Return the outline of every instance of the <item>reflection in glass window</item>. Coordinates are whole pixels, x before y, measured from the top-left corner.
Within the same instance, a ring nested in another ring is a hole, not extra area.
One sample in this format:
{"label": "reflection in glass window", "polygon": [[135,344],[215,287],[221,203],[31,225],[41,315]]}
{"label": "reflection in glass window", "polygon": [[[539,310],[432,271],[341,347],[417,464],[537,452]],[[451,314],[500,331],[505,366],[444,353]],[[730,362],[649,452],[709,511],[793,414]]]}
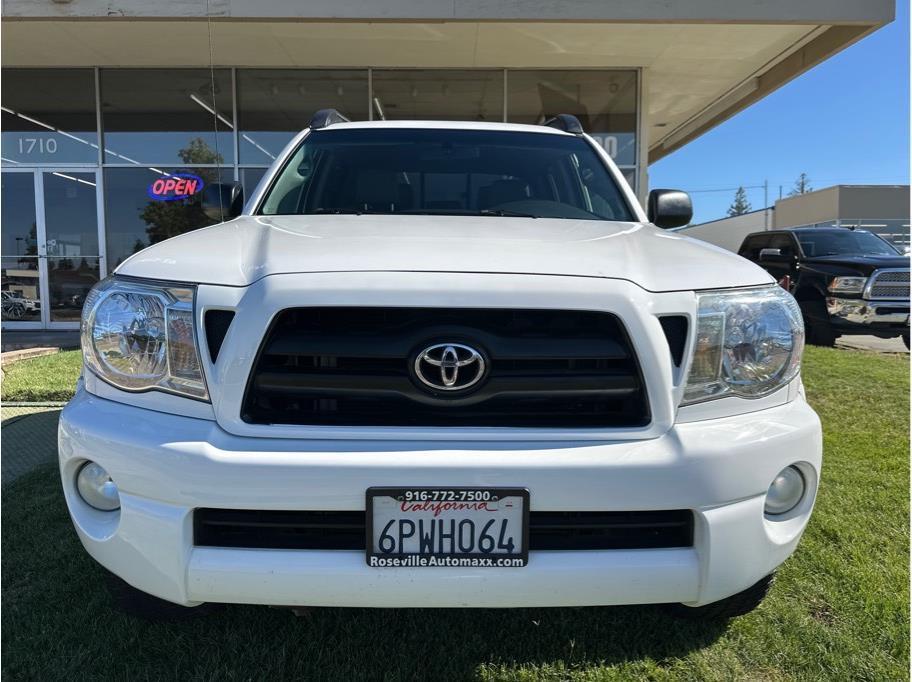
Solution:
{"label": "reflection in glass window", "polygon": [[[232,169],[200,168],[109,168],[104,171],[107,251],[109,269],[113,269],[131,255],[150,245],[192,230],[210,225],[215,222],[203,213],[200,202],[202,187],[213,182],[230,182],[234,178]],[[149,195],[156,182],[172,173],[186,173],[195,175],[203,180],[204,185],[196,187],[193,195],[183,199],[168,201]]]}
{"label": "reflection in glass window", "polygon": [[43,179],[45,219],[45,231],[48,256],[57,256],[71,258],[81,256],[97,256],[99,252],[96,191],[96,176],[94,172],[56,171],[42,173]]}
{"label": "reflection in glass window", "polygon": [[624,168],[620,169],[630,187],[636,192],[637,186],[637,170],[632,168]]}
{"label": "reflection in glass window", "polygon": [[3,257],[0,272],[2,279],[2,291],[0,291],[0,309],[3,321],[25,322],[32,321],[40,321],[40,301],[38,261],[37,257]]}
{"label": "reflection in glass window", "polygon": [[91,69],[3,69],[2,110],[2,155],[4,165],[31,164],[93,163],[98,162],[98,148],[94,74]]}
{"label": "reflection in glass window", "polygon": [[0,193],[0,204],[2,211],[0,218],[2,245],[0,245],[0,253],[4,256],[37,256],[37,223],[35,197],[35,181],[33,172],[3,172]]}
{"label": "reflection in glass window", "polygon": [[442,120],[503,121],[503,70],[433,70],[374,70],[372,74],[373,96],[373,120]]}
{"label": "reflection in glass window", "polygon": [[214,93],[211,72],[207,69],[103,69],[101,73],[101,89],[104,147],[104,163],[111,164],[179,164],[183,165],[233,163],[233,103],[230,70],[216,70]]}
{"label": "reflection in glass window", "polygon": [[285,70],[241,70],[237,71],[240,163],[269,165],[296,133],[306,128],[314,112],[325,108],[334,108],[351,120],[364,120],[368,118],[368,70]]}
{"label": "reflection in glass window", "polygon": [[40,304],[36,210],[33,173],[3,172],[2,177],[2,196],[0,196],[2,234],[2,268],[0,272],[0,309],[3,321],[40,321]]}
{"label": "reflection in glass window", "polygon": [[510,70],[508,74],[507,97],[508,121],[517,123],[538,124],[557,114],[564,113],[571,114],[579,118],[584,130],[598,140],[618,164],[636,164],[635,134],[636,130],[637,77],[634,71],[562,70],[549,71],[531,70]]}
{"label": "reflection in glass window", "polygon": [[244,197],[245,203],[252,195],[261,179],[265,174],[267,169],[263,168],[244,168],[240,170],[240,179],[244,192]]}
{"label": "reflection in glass window", "polygon": [[76,322],[80,320],[82,308],[89,290],[99,281],[99,259],[75,256],[64,258],[48,258],[50,321],[65,321]]}

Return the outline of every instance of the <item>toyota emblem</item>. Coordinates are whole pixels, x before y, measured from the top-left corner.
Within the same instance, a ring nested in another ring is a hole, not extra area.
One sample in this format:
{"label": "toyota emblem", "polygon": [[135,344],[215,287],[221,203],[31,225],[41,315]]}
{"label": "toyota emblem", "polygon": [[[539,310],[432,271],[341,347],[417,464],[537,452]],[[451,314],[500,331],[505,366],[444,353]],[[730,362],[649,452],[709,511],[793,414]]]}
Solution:
{"label": "toyota emblem", "polygon": [[423,384],[435,390],[452,391],[464,390],[478,383],[484,377],[486,364],[481,353],[470,346],[454,343],[442,343],[430,346],[418,353],[414,363],[414,370],[417,377]]}

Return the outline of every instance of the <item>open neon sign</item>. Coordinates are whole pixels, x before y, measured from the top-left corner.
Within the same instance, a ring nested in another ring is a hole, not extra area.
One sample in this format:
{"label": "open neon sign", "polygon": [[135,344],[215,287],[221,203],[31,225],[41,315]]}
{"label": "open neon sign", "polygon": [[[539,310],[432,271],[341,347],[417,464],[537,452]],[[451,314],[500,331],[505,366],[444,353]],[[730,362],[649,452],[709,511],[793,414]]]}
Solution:
{"label": "open neon sign", "polygon": [[204,183],[200,177],[187,173],[175,173],[156,179],[147,189],[147,194],[151,199],[159,201],[173,201],[187,198],[202,191]]}

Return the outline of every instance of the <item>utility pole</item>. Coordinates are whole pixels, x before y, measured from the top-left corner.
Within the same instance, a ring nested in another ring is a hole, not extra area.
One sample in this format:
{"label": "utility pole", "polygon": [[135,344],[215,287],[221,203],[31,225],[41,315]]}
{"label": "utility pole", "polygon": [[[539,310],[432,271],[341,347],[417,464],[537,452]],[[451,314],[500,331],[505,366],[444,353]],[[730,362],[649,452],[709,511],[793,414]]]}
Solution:
{"label": "utility pole", "polygon": [[764,229],[769,231],[769,216],[768,187],[768,179],[765,179],[763,187],[764,191]]}

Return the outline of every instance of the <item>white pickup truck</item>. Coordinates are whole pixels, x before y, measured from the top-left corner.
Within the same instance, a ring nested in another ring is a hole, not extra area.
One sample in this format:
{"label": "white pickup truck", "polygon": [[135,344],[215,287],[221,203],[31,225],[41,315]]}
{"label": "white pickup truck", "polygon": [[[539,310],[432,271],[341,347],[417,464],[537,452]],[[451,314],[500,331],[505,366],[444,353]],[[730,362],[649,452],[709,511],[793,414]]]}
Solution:
{"label": "white pickup truck", "polygon": [[799,372],[805,332],[796,302],[761,268],[729,252],[661,230],[690,221],[690,199],[680,191],[652,190],[645,213],[609,156],[566,114],[539,126],[456,122],[350,122],[325,109],[289,144],[245,204],[238,184],[212,185],[205,189],[204,209],[228,221],[156,244],[130,258],[88,295],[82,320],[83,376],[59,423],[60,469],[69,512],[85,549],[107,569],[121,605],[141,613],[165,615],[205,603],[372,607],[514,607],[666,603],[683,615],[726,618],[750,611],[764,597],[774,570],[793,552],[812,513],[821,465],[821,424],[805,400]]}

